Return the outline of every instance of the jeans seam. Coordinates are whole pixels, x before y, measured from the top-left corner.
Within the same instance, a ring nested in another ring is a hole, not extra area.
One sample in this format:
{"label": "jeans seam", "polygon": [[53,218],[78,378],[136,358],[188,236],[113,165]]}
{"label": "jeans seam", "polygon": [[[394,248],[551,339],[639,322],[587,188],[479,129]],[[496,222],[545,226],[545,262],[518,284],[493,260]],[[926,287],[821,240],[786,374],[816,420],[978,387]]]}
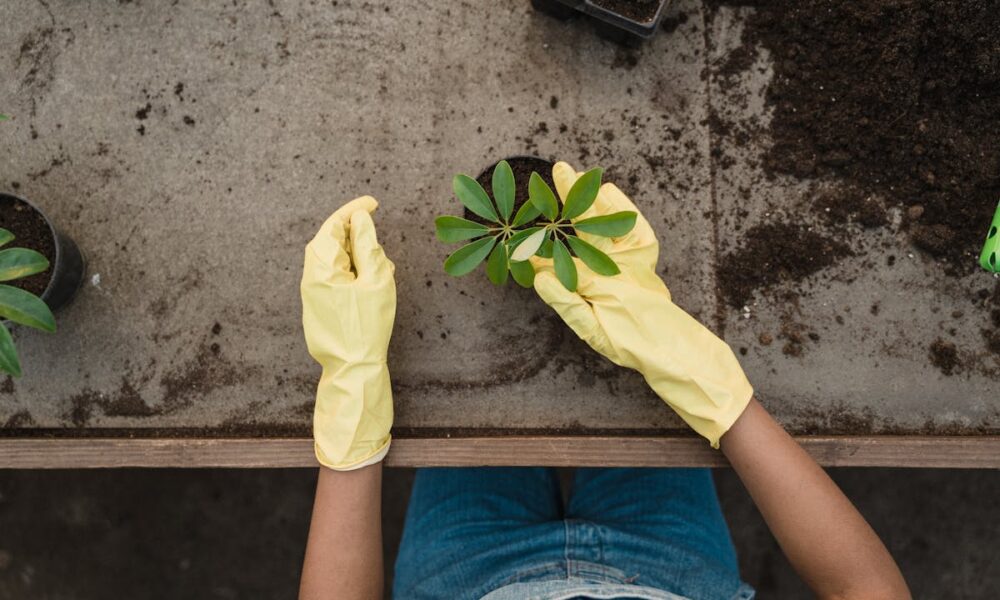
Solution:
{"label": "jeans seam", "polygon": [[570,553],[571,536],[570,529],[570,519],[563,519],[565,536],[564,554],[564,558],[566,565],[566,575],[567,579],[571,576]]}

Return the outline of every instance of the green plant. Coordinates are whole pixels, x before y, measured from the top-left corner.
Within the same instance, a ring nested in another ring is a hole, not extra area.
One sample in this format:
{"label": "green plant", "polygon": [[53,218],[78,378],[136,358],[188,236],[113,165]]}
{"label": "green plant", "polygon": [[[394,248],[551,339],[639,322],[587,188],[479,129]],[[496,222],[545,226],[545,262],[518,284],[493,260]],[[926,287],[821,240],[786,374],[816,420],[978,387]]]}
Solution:
{"label": "green plant", "polygon": [[473,213],[490,223],[485,224],[454,216],[440,216],[435,220],[437,238],[446,243],[474,240],[450,255],[444,263],[445,271],[453,276],[462,276],[472,271],[485,259],[487,275],[495,285],[504,285],[510,273],[518,284],[528,288],[533,284],[534,269],[529,259],[535,255],[552,259],[556,276],[569,291],[576,291],[578,274],[573,256],[578,257],[588,268],[601,275],[612,276],[620,272],[613,260],[599,249],[577,236],[578,232],[605,237],[618,237],[626,234],[634,227],[637,215],[634,211],[624,211],[577,220],[596,200],[601,185],[602,169],[596,168],[584,173],[571,188],[561,209],[554,193],[537,172],[531,173],[528,186],[529,198],[512,218],[515,194],[515,181],[509,164],[502,160],[494,169],[492,180],[493,202],[479,183],[466,175],[456,175],[453,180],[453,189],[460,202]]}
{"label": "green plant", "polygon": [[[54,332],[56,327],[54,317],[50,309],[40,298],[29,292],[7,284],[0,284],[0,318],[48,332]],[[7,248],[0,251],[0,282],[12,281],[42,272],[49,268],[49,261],[39,252],[23,248]],[[21,376],[21,368],[17,352],[6,322],[1,322],[0,327],[0,370],[16,377]],[[4,229],[0,229],[0,246],[4,246],[14,239],[14,234]]]}
{"label": "green plant", "polygon": [[1,113],[0,114],[0,121],[5,121],[10,119],[10,117]]}

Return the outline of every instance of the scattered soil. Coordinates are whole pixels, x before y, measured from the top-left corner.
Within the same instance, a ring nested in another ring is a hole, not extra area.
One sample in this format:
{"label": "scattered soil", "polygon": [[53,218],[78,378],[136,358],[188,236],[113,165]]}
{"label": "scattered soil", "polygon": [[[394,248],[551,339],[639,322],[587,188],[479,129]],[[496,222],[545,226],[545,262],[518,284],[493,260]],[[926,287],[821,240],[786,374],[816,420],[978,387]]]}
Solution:
{"label": "scattered soil", "polygon": [[765,99],[773,110],[772,131],[773,144],[764,162],[767,173],[809,178],[832,176],[846,180],[869,194],[877,194],[896,204],[921,207],[918,215],[907,220],[912,241],[918,248],[942,261],[949,275],[962,275],[976,270],[976,258],[1000,193],[1000,9],[995,0],[869,0],[837,3],[826,0],[723,1],[716,3],[754,6],[744,29],[744,52],[732,61],[734,69],[750,63],[745,55],[760,46],[769,50],[775,71]]}
{"label": "scattered soil", "polygon": [[663,0],[593,0],[593,4],[600,7],[616,13],[634,21],[641,23],[647,23],[653,20]]}
{"label": "scattered soil", "polygon": [[929,350],[929,354],[931,363],[940,369],[944,374],[949,376],[953,374],[959,365],[958,353],[955,344],[943,340],[939,338],[932,343]]}
{"label": "scattered soil", "polygon": [[[532,172],[538,172],[544,181],[555,191],[555,186],[552,177],[552,162],[544,159],[532,157],[509,157],[505,159],[511,167],[515,181],[515,201],[512,215],[517,213],[521,206],[528,201],[528,182]],[[496,164],[494,163],[482,172],[475,180],[484,188],[491,199],[493,199],[492,186],[492,175]],[[488,221],[465,209],[464,214],[465,218],[481,223],[488,224]]]}
{"label": "scattered soil", "polygon": [[27,410],[21,410],[11,415],[4,424],[2,428],[9,429],[29,427],[35,424],[34,418],[32,416]]}
{"label": "scattered soil", "polygon": [[813,202],[813,208],[830,223],[836,225],[843,225],[851,223],[857,223],[866,228],[875,228],[887,225],[889,221],[887,210],[883,203],[876,197],[868,194],[856,187],[819,194]]}
{"label": "scattered soil", "polygon": [[[5,247],[21,247],[38,251],[49,260],[51,266],[55,264],[55,242],[48,225],[42,215],[25,203],[10,196],[0,195],[0,227],[11,232],[16,238]],[[39,296],[44,292],[51,278],[52,266],[48,270],[28,277],[5,283],[23,289]]]}
{"label": "scattered soil", "polygon": [[[982,329],[982,334],[988,350],[996,357],[1000,357],[1000,282],[997,282],[992,293],[987,290],[980,290],[979,296],[983,301],[984,305],[990,312],[990,327]],[[961,318],[962,315],[955,317],[953,313],[953,318]]]}
{"label": "scattered soil", "polygon": [[852,254],[850,248],[843,243],[798,223],[776,222],[757,225],[747,230],[743,237],[741,246],[722,258],[719,270],[720,289],[727,302],[736,309],[749,304],[755,290],[768,287],[784,280],[800,280],[834,263],[841,258]]}

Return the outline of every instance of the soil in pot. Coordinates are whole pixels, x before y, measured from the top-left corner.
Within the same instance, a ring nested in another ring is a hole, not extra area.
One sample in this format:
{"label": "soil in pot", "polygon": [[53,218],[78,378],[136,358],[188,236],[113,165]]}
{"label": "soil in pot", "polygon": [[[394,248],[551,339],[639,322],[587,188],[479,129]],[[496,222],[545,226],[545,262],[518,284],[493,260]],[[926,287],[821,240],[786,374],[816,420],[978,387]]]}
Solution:
{"label": "soil in pot", "polygon": [[660,0],[593,0],[593,4],[622,16],[638,23],[648,23],[654,19],[661,4]]}
{"label": "soil in pot", "polygon": [[[515,181],[515,201],[512,215],[517,214],[517,211],[529,200],[528,183],[532,172],[537,172],[555,193],[555,187],[552,177],[552,167],[554,163],[540,158],[523,156],[505,158],[511,167]],[[492,176],[495,163],[483,171],[476,179],[492,200]],[[473,221],[485,224],[491,224],[487,221],[465,208],[464,217]]]}
{"label": "soil in pot", "polygon": [[5,283],[25,290],[41,297],[50,281],[55,263],[55,242],[50,228],[42,215],[24,202],[10,197],[0,196],[0,227],[11,232],[16,238],[5,247],[21,247],[38,251],[50,261],[50,268],[38,274]]}

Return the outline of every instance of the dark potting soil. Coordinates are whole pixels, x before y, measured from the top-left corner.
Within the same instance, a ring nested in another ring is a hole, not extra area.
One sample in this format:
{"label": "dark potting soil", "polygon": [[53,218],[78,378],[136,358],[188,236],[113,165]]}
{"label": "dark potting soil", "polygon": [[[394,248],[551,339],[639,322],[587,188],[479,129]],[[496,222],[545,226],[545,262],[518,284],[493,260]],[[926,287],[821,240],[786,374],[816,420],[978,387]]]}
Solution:
{"label": "dark potting soil", "polygon": [[[745,26],[743,53],[762,46],[770,52],[775,71],[765,99],[774,112],[770,130],[774,142],[765,160],[766,172],[806,178],[835,176],[897,204],[908,206],[906,223],[913,245],[942,262],[948,274],[962,275],[976,270],[978,254],[1000,193],[1000,4],[995,0],[869,0],[836,3],[829,0],[719,0],[716,4],[754,6]],[[735,66],[750,63],[733,60]]]}
{"label": "dark potting soil", "polygon": [[866,228],[875,228],[887,225],[889,221],[887,210],[883,203],[876,197],[856,188],[848,188],[818,195],[813,202],[813,208],[829,223],[835,225],[844,225],[850,223],[857,223]]}
{"label": "dark potting soil", "polygon": [[741,246],[725,258],[719,272],[719,286],[727,302],[735,308],[741,308],[750,302],[754,290],[772,285],[783,280],[800,280],[822,269],[830,266],[843,257],[851,254],[850,248],[843,243],[800,224],[788,222],[777,222],[757,225],[745,231]]}
{"label": "dark potting soil", "polygon": [[600,7],[621,15],[638,23],[646,23],[654,19],[662,0],[593,0],[593,4]]}
{"label": "dark potting soil", "polygon": [[[512,215],[516,214],[520,207],[528,201],[528,183],[532,172],[538,172],[544,181],[556,192],[552,175],[552,169],[553,163],[544,159],[529,157],[516,157],[506,159],[512,170],[515,181],[515,201]],[[478,176],[476,180],[484,189],[492,200],[492,176],[495,165],[491,166]],[[465,208],[464,217],[479,223],[488,224],[490,223]]]}
{"label": "dark potting soil", "polygon": [[0,228],[7,229],[16,237],[4,247],[6,248],[19,247],[38,251],[50,261],[50,268],[42,273],[5,283],[25,290],[39,296],[44,292],[50,280],[55,261],[55,243],[48,225],[42,215],[23,202],[6,196],[0,196]]}

